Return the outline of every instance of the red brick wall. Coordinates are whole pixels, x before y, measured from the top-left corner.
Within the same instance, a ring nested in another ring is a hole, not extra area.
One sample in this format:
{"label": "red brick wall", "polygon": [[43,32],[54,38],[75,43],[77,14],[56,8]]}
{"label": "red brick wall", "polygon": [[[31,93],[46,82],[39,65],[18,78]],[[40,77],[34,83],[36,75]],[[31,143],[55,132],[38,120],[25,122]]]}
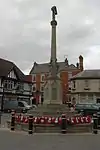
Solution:
{"label": "red brick wall", "polygon": [[25,78],[27,82],[32,82],[32,75],[26,75],[26,78]]}
{"label": "red brick wall", "polygon": [[[68,95],[68,71],[64,71],[60,73],[61,80],[62,82],[61,81],[62,88],[62,92],[63,96],[62,94],[63,101],[62,99],[63,102],[68,100],[67,93]],[[40,91],[41,78],[41,74],[37,74],[36,77],[36,89]],[[73,76],[80,72],[80,70],[72,70],[72,76]],[[45,76],[46,78],[46,73]],[[71,72],[71,71],[70,70],[70,72]]]}
{"label": "red brick wall", "polygon": [[68,90],[68,72],[61,72],[60,75],[62,83],[61,82],[62,86],[62,95],[63,103],[66,99],[66,90]]}
{"label": "red brick wall", "polygon": [[38,74],[36,76],[36,89],[39,90],[40,90],[40,88],[41,76],[42,75]]}
{"label": "red brick wall", "polygon": [[[62,94],[63,102],[64,102],[68,100],[68,95],[67,97],[68,91],[68,81],[69,83],[68,79],[69,81],[68,76],[68,71],[64,71],[60,73],[60,75],[62,83],[62,92],[63,96]],[[74,70],[76,71],[73,70],[69,72],[72,72],[72,76],[73,76],[80,72],[80,70]]]}

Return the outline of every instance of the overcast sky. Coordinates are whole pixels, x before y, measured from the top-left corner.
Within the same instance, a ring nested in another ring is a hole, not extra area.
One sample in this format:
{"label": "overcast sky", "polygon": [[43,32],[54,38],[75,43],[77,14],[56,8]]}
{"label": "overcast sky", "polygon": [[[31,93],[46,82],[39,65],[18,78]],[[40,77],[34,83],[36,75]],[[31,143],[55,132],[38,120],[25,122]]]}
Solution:
{"label": "overcast sky", "polygon": [[96,68],[100,68],[100,60],[99,62],[100,54],[100,0],[43,0],[0,0],[0,57],[3,58],[8,59],[15,62],[25,73],[29,72],[35,60],[38,63],[42,62],[46,62],[50,60],[50,45],[51,28],[50,24],[51,18],[51,6],[56,5],[58,10],[58,14],[57,19],[58,23],[57,30],[57,54],[58,60],[63,61],[67,56],[70,63],[76,63],[80,54],[84,56],[84,64],[86,69]]}

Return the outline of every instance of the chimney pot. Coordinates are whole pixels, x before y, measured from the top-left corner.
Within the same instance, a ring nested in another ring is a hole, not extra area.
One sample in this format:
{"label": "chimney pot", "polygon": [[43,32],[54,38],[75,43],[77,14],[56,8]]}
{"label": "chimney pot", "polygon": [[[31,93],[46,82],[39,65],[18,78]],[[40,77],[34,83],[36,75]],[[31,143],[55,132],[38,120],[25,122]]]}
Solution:
{"label": "chimney pot", "polygon": [[66,65],[69,65],[68,60],[66,57],[65,61]]}

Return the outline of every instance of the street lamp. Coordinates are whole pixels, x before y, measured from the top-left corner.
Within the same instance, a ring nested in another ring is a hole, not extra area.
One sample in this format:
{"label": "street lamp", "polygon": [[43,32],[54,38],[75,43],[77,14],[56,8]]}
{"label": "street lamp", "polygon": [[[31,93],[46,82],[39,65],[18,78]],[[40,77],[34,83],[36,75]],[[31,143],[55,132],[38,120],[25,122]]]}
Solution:
{"label": "street lamp", "polygon": [[1,106],[1,112],[3,112],[4,108],[4,86],[2,89],[2,93]]}

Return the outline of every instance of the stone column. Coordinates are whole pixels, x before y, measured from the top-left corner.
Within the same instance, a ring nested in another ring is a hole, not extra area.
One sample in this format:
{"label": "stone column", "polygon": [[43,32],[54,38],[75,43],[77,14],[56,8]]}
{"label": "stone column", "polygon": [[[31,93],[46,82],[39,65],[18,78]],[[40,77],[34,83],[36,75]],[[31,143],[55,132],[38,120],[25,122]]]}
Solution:
{"label": "stone column", "polygon": [[52,33],[51,40],[51,61],[53,65],[55,65],[56,59],[56,31],[57,21],[56,20],[52,20],[51,23],[52,28],[52,32],[51,35]]}
{"label": "stone column", "polygon": [[56,77],[57,71],[57,64],[56,60],[57,62],[56,49],[56,31],[57,21],[55,19],[55,15],[57,15],[57,11],[56,6],[54,6],[51,8],[52,12],[52,19],[51,24],[52,28],[51,31],[52,29],[51,38],[51,61],[50,59],[51,63],[51,68],[52,66],[51,71],[51,73],[52,77]]}
{"label": "stone column", "polygon": [[56,31],[57,21],[55,19],[56,14],[57,16],[57,11],[56,6],[54,6],[50,9],[52,10],[52,15],[51,28],[52,26],[51,31],[52,29],[51,35],[52,33],[51,38],[51,51],[50,66],[50,74],[47,79],[47,81],[44,92],[45,96],[46,94],[46,90],[48,87],[48,93],[49,91],[48,97],[45,101],[44,99],[44,103],[53,104],[62,104],[62,96],[61,81],[60,77],[56,74],[58,74],[57,56],[56,55]]}

